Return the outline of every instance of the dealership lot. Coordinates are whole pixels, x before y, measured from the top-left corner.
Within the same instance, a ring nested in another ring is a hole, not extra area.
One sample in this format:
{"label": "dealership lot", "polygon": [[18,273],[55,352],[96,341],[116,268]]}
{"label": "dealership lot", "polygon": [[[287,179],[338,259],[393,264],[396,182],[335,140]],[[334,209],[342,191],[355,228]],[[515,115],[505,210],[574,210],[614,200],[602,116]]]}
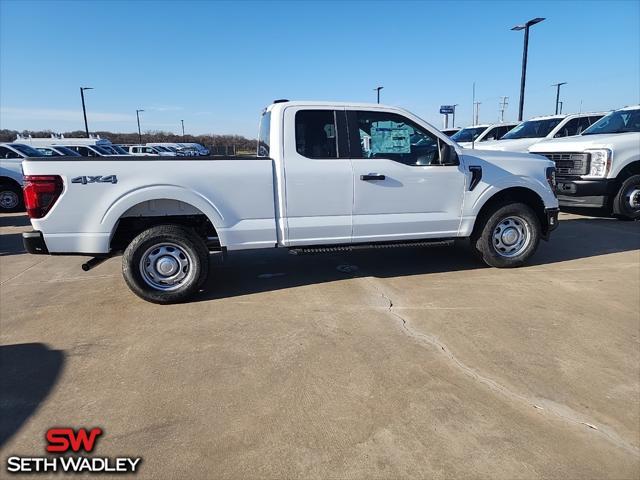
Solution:
{"label": "dealership lot", "polygon": [[143,457],[140,477],[309,478],[489,477],[494,478],[638,478],[640,469],[640,224],[562,213],[560,227],[524,269],[504,270],[485,268],[461,248],[378,250],[295,257],[284,251],[232,254],[225,265],[213,258],[213,272],[203,292],[187,305],[155,306],[135,297],[122,282],[118,257],[84,274],[80,268],[83,257],[29,256],[22,251],[20,233],[30,228],[24,215],[0,216],[0,331],[2,367],[0,449],[3,465],[9,455],[43,456],[45,430],[54,426],[100,426],[104,431],[94,455]]}

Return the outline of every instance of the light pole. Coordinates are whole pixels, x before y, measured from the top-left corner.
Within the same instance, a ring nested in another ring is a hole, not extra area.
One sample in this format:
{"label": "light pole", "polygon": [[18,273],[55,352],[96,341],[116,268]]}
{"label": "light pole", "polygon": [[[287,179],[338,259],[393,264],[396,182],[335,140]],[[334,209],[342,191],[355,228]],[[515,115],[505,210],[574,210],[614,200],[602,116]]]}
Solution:
{"label": "light pole", "polygon": [[475,103],[474,101],[475,111],[475,121],[474,125],[478,125],[479,123],[479,105],[483,102],[476,101]]}
{"label": "light pole", "polygon": [[373,89],[376,91],[377,91],[377,102],[379,105],[380,101],[380,90],[384,88],[383,86],[379,86]]}
{"label": "light pole", "polygon": [[86,135],[88,139],[90,137],[89,132],[87,118],[85,103],[84,94],[84,90],[89,90],[94,88],[90,87],[80,87],[83,111],[85,127]]}
{"label": "light pole", "polygon": [[559,107],[560,101],[559,102],[560,88],[561,86],[567,84],[567,82],[559,82],[561,83],[553,84],[551,85],[557,87],[556,101],[555,110],[555,114],[557,115],[559,111]]}
{"label": "light pole", "polygon": [[182,136],[183,138],[185,134],[184,131],[184,120],[181,120],[182,130]]}
{"label": "light pole", "polygon": [[538,17],[528,21],[524,24],[514,26],[511,30],[516,31],[525,30],[524,39],[521,80],[520,95],[518,119],[521,122],[523,118],[524,100],[526,73],[528,50],[529,30],[531,26],[541,22],[546,19],[544,18]]}
{"label": "light pole", "polygon": [[137,117],[137,121],[139,137],[139,143],[142,144],[141,130],[140,126],[140,122],[139,113],[145,111],[142,109],[137,109],[136,112]]}

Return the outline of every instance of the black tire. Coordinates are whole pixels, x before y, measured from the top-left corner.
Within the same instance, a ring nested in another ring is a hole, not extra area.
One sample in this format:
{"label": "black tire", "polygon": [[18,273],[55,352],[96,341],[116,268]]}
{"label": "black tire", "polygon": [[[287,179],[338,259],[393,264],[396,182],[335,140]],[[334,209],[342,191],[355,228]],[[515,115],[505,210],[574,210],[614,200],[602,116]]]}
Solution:
{"label": "black tire", "polygon": [[[209,259],[208,250],[203,239],[192,230],[178,225],[159,225],[145,230],[132,240],[124,252],[122,263],[123,276],[130,289],[141,298],[152,303],[167,304],[185,301],[199,290],[200,285],[206,281],[208,275]],[[162,276],[160,263],[162,262],[170,276]]]}
{"label": "black tire", "polygon": [[[479,219],[471,239],[471,246],[478,257],[490,266],[501,268],[510,268],[522,266],[535,253],[541,237],[541,227],[538,217],[531,207],[522,203],[501,203],[489,210]],[[523,238],[522,242],[518,241],[510,245],[506,240],[511,240],[508,235],[515,236],[519,239]]]}
{"label": "black tire", "polygon": [[19,185],[8,183],[2,183],[0,186],[0,213],[6,213],[21,212],[25,210],[24,203],[23,192]]}
{"label": "black tire", "polygon": [[636,220],[640,219],[640,207],[638,206],[640,203],[640,175],[636,174],[631,176],[622,182],[621,186],[613,200],[613,215],[617,218],[624,220]]}

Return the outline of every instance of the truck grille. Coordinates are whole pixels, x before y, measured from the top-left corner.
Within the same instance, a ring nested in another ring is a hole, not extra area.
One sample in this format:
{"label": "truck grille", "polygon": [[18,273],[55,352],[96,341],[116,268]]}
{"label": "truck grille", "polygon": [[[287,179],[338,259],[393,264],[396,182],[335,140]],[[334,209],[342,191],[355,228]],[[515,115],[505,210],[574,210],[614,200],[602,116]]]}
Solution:
{"label": "truck grille", "polygon": [[554,162],[556,166],[556,173],[558,177],[564,177],[584,175],[588,173],[589,165],[589,153],[582,153],[564,152],[562,153],[541,153],[541,154]]}

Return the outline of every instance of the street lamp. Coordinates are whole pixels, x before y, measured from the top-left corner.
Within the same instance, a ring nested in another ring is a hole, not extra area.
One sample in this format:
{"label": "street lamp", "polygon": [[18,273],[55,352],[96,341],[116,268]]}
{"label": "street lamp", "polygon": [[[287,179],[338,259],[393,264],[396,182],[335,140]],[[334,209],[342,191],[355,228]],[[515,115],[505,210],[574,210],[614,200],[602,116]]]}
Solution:
{"label": "street lamp", "polygon": [[183,138],[185,134],[184,131],[184,120],[181,120],[182,130],[182,136]]}
{"label": "street lamp", "polygon": [[379,86],[373,89],[373,90],[377,91],[377,102],[379,105],[380,101],[380,90],[384,88],[383,86]]}
{"label": "street lamp", "polygon": [[138,128],[139,138],[139,143],[142,144],[142,139],[141,135],[140,122],[139,113],[145,111],[142,109],[137,109],[136,111]]}
{"label": "street lamp", "polygon": [[522,122],[524,103],[524,97],[526,74],[527,58],[528,50],[529,28],[533,25],[542,22],[545,18],[538,17],[528,21],[524,24],[514,26],[511,30],[516,31],[525,30],[523,54],[521,79],[520,96],[518,120]]}
{"label": "street lamp", "polygon": [[90,137],[89,132],[87,119],[85,103],[84,94],[84,90],[90,90],[94,88],[90,87],[80,87],[83,111],[85,127],[86,135],[88,139]]}
{"label": "street lamp", "polygon": [[561,86],[567,84],[567,82],[563,82],[559,83],[550,85],[553,86],[557,87],[556,101],[555,112],[556,116],[559,112],[559,107],[560,103],[559,99],[560,89]]}

